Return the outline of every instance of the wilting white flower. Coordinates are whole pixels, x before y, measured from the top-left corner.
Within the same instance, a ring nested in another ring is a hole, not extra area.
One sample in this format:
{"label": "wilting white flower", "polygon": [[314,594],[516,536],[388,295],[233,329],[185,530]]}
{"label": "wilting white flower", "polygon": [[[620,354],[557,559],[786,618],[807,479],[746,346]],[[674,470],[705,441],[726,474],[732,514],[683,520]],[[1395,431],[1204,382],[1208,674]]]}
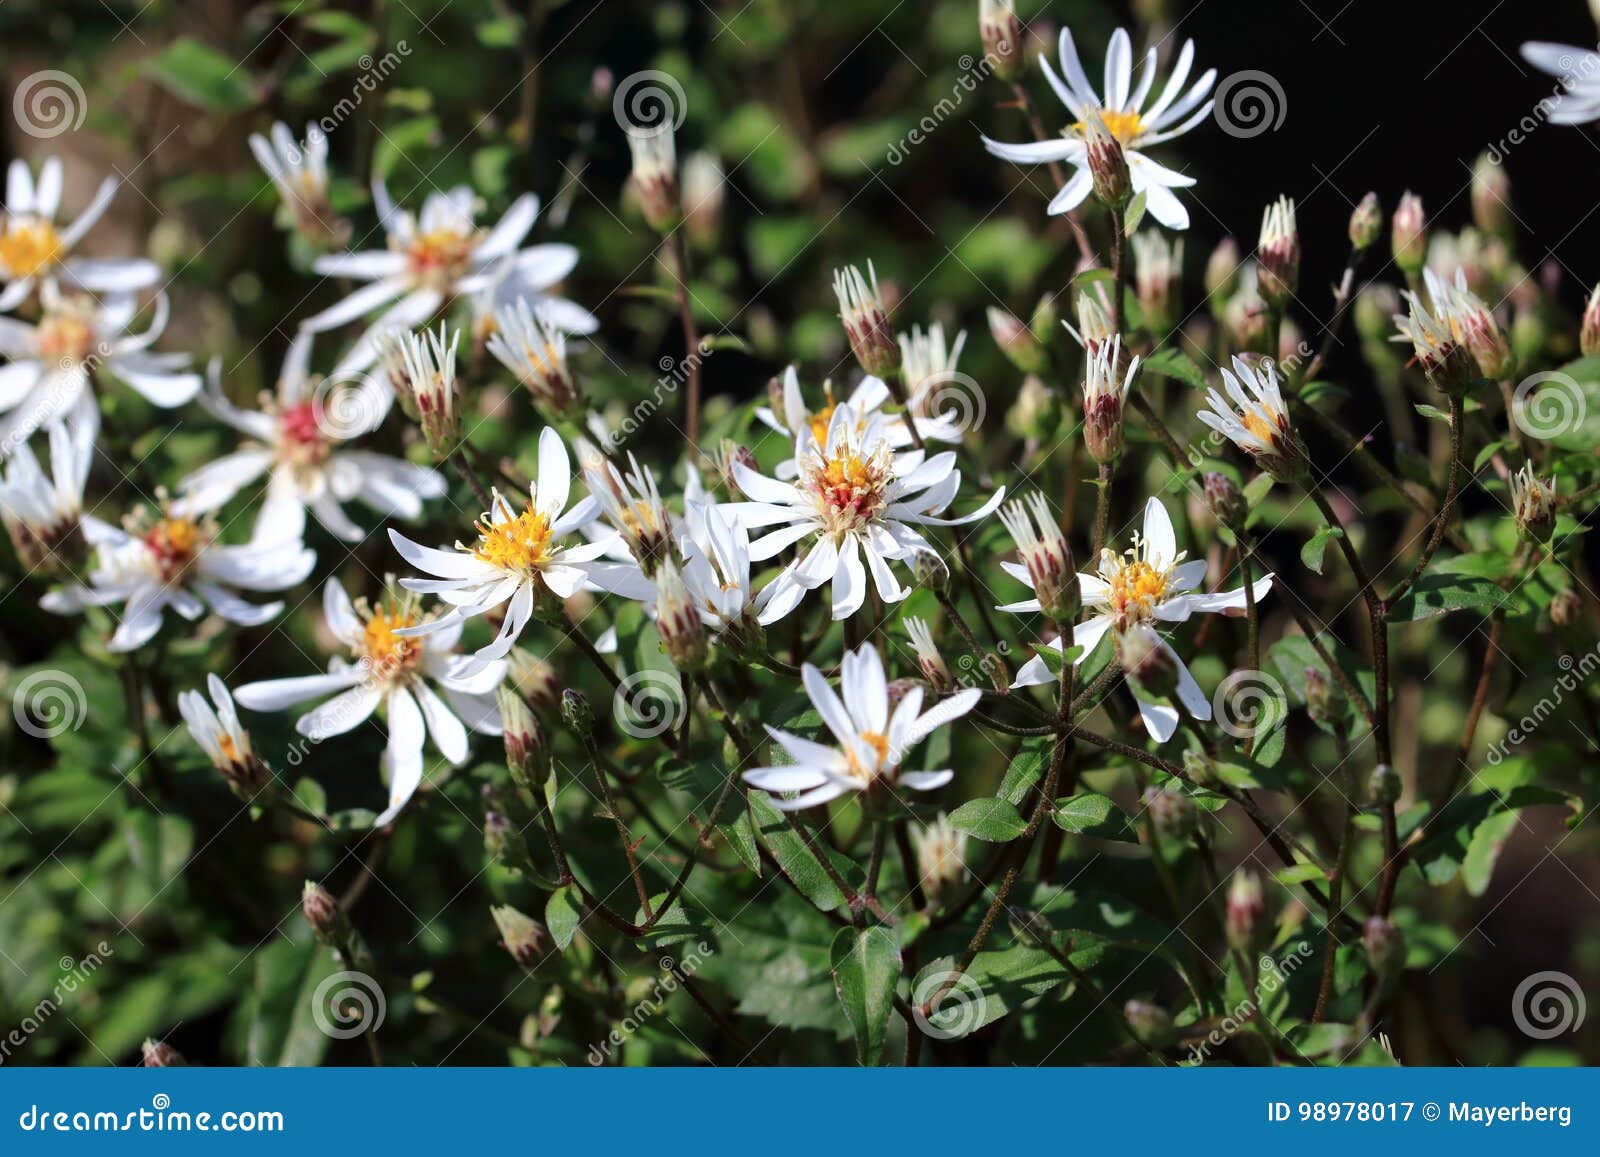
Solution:
{"label": "wilting white flower", "polygon": [[0,423],[0,458],[14,449],[18,443],[67,412],[95,407],[90,385],[103,371],[127,383],[157,407],[172,408],[191,400],[201,388],[201,376],[186,370],[189,360],[186,354],[153,354],[146,352],[165,329],[170,310],[165,295],[157,296],[150,326],[139,335],[126,332],[139,310],[133,296],[117,295],[98,302],[90,296],[64,293],[52,282],[45,282],[41,294],[42,312],[36,324],[0,316],[0,352],[11,361],[0,369],[0,411],[8,414]]}
{"label": "wilting white flower", "polygon": [[92,259],[71,257],[72,251],[108,208],[119,184],[116,177],[105,177],[88,205],[72,223],[58,230],[57,221],[64,183],[62,162],[53,155],[42,163],[36,182],[27,162],[15,158],[8,168],[3,222],[0,220],[0,283],[0,311],[10,311],[26,300],[43,281],[57,276],[75,286],[96,293],[128,293],[155,285],[161,270],[147,259]]}
{"label": "wilting white flower", "polygon": [[[234,696],[241,705],[255,711],[278,711],[309,700],[334,695],[296,722],[296,731],[314,742],[349,732],[384,706],[389,737],[381,766],[389,784],[389,804],[374,822],[378,827],[391,821],[412,797],[423,779],[423,739],[430,737],[436,749],[455,767],[465,763],[469,754],[468,729],[486,735],[500,735],[501,723],[493,692],[506,675],[506,662],[474,663],[454,651],[461,632],[460,622],[440,626],[417,638],[413,628],[425,622],[414,599],[391,594],[374,607],[354,605],[336,579],[324,586],[323,613],[333,637],[350,649],[354,663],[335,657],[326,674],[255,682],[237,689]],[[429,686],[430,680],[443,692],[443,699]]]}
{"label": "wilting white flower", "polygon": [[1563,93],[1553,101],[1541,102],[1540,109],[1553,124],[1580,125],[1600,119],[1600,57],[1593,49],[1548,42],[1530,42],[1522,45],[1521,54],[1528,63],[1561,81]]}
{"label": "wilting white flower", "polygon": [[190,622],[201,618],[207,607],[224,620],[242,626],[259,626],[278,616],[283,603],[254,604],[238,596],[234,590],[265,592],[285,590],[306,579],[315,564],[315,553],[298,542],[252,542],[240,545],[219,545],[217,524],[180,501],[168,504],[158,518],[135,518],[124,530],[86,519],[82,527],[97,556],[87,585],[68,585],[48,593],[39,601],[42,608],[58,614],[78,613],[91,606],[123,605],[120,622],[108,644],[109,651],[134,651],[156,635],[168,606]]}
{"label": "wilting white flower", "polygon": [[581,409],[581,399],[568,366],[564,332],[552,322],[548,309],[533,309],[524,297],[493,313],[493,324],[486,348],[527,387],[536,402],[557,414],[569,414]]}
{"label": "wilting white flower", "polygon": [[[1410,290],[1403,291],[1403,296],[1446,328],[1456,344],[1466,349],[1485,377],[1504,378],[1514,371],[1516,361],[1505,335],[1486,303],[1471,291],[1465,269],[1457,266],[1453,282],[1426,267],[1422,270],[1427,302],[1422,304]],[[1417,333],[1428,331],[1427,322],[1421,321],[1414,325],[1409,315],[1397,315],[1395,319],[1399,333],[1391,340],[1411,342],[1421,358],[1421,349],[1429,345],[1426,339],[1421,347],[1416,341]]]}
{"label": "wilting white flower", "polygon": [[296,141],[290,128],[282,122],[275,122],[268,137],[256,132],[249,136],[249,145],[254,156],[278,192],[288,216],[303,232],[333,236],[339,228],[339,223],[333,218],[329,202],[328,136],[317,124],[308,124],[304,143]]}
{"label": "wilting white flower", "polygon": [[939,649],[925,620],[916,616],[908,616],[904,621],[906,632],[912,643],[920,669],[935,692],[942,693],[953,689],[955,684],[954,676]]}
{"label": "wilting white flower", "polygon": [[453,608],[447,615],[404,628],[406,637],[459,627],[467,619],[509,603],[498,637],[475,655],[479,662],[499,659],[509,651],[532,615],[537,597],[546,590],[562,600],[589,586],[639,600],[651,597],[653,590],[635,565],[595,562],[613,546],[607,539],[569,547],[560,541],[599,517],[599,505],[592,496],[568,508],[572,463],[557,431],[547,427],[540,434],[538,473],[527,504],[519,513],[498,491],[493,494],[494,507],[476,525],[478,540],[472,547],[457,542],[453,549],[443,550],[420,545],[391,529],[389,535],[396,549],[409,563],[434,578],[402,578],[401,585],[409,590],[437,595]]}
{"label": "wilting white flower", "polygon": [[595,531],[621,543],[625,549],[614,554],[624,559],[631,557],[648,574],[669,555],[675,532],[675,520],[665,507],[654,476],[648,467],[641,466],[630,450],[627,457],[629,469],[625,474],[588,442],[579,439],[578,446],[580,467],[591,495],[612,532]]}
{"label": "wilting white flower", "polygon": [[1112,36],[1105,63],[1104,99],[1087,77],[1069,30],[1061,29],[1059,53],[1064,80],[1052,69],[1047,58],[1039,58],[1049,84],[1076,120],[1062,139],[1011,145],[983,138],[989,152],[1003,159],[1026,164],[1065,161],[1077,171],[1050,203],[1050,214],[1070,213],[1088,197],[1094,187],[1084,137],[1092,117],[1096,116],[1123,147],[1134,193],[1145,193],[1148,212],[1163,225],[1179,231],[1188,227],[1189,214],[1172,190],[1192,186],[1195,180],[1155,162],[1143,150],[1186,134],[1210,115],[1214,103],[1208,98],[1217,73],[1208,69],[1185,93],[1184,86],[1193,63],[1193,41],[1185,41],[1172,72],[1153,103],[1149,100],[1157,79],[1158,53],[1155,47],[1148,49],[1138,81],[1134,84],[1131,39],[1120,27]]}
{"label": "wilting white flower", "polygon": [[[921,419],[927,414],[940,385],[949,381],[956,375],[958,362],[966,340],[966,331],[958,333],[953,343],[948,345],[942,324],[934,322],[924,331],[914,325],[909,334],[901,333],[898,339],[902,353],[902,378],[905,383],[909,409]],[[918,431],[926,438],[930,436],[923,427],[927,422],[919,420]],[[947,437],[938,440],[951,440]]]}
{"label": "wilting white flower", "polygon": [[824,442],[815,441],[805,430],[797,457],[798,477],[795,484],[773,480],[736,463],[731,467],[739,488],[752,501],[724,505],[748,529],[779,526],[751,544],[751,559],[760,562],[805,539],[816,540],[773,581],[759,620],[766,625],[783,617],[811,590],[831,582],[834,620],[855,615],[866,599],[869,570],[880,597],[889,604],[906,598],[911,589],[900,586],[888,562],[906,562],[919,552],[937,553],[916,525],[958,526],[986,517],[1005,498],[1003,487],[977,511],[959,518],[939,517],[957,495],[961,480],[953,450],[929,456],[920,451],[894,452],[884,415],[862,415],[846,403],[835,409]]}
{"label": "wilting white flower", "polygon": [[[890,398],[889,388],[879,377],[865,376],[841,404],[833,399],[831,385],[825,384],[825,405],[813,411],[806,408],[795,366],[785,368],[782,380],[782,418],[770,406],[759,406],[754,411],[756,418],[775,431],[787,435],[796,442],[797,459],[779,464],[776,477],[789,480],[798,474],[798,455],[807,440],[820,444],[825,442],[836,411],[843,405],[857,415],[859,428],[864,430],[867,422],[875,419],[882,422],[883,435],[894,449],[901,449],[914,445],[914,440],[903,416],[883,413],[881,409]],[[916,420],[918,432],[925,441],[959,442],[963,438],[959,419],[919,416]]]}
{"label": "wilting white flower", "polygon": [[386,329],[418,327],[458,296],[472,297],[493,284],[507,294],[527,296],[532,304],[545,306],[553,323],[570,332],[589,333],[598,329],[598,321],[579,305],[544,292],[567,276],[578,260],[577,250],[566,244],[545,244],[519,249],[539,214],[539,199],[530,193],[518,198],[494,228],[486,232],[475,226],[475,194],[466,186],[427,195],[419,217],[395,207],[382,181],[373,184],[374,200],[388,240],[388,249],[320,257],[312,266],[318,273],[371,282],[344,300],[304,321],[302,326],[315,332],[332,329],[382,308],[384,312],[373,322],[349,356],[351,366],[364,369],[377,357],[376,337]]}
{"label": "wilting white flower", "polygon": [[[922,712],[923,690],[916,686],[907,691],[891,713],[886,679],[881,657],[869,643],[844,656],[841,675],[843,702],[816,667],[806,663],[801,674],[807,693],[838,745],[831,747],[767,726],[767,732],[793,760],[793,764],[752,769],[742,776],[749,785],[775,794],[772,803],[781,810],[797,810],[825,803],[847,792],[904,788],[923,791],[939,788],[954,778],[951,770],[904,772],[900,767],[912,748],[936,729],[968,713],[982,695],[976,688],[958,692]],[[793,799],[776,793],[799,793]]]}
{"label": "wilting white flower", "polygon": [[1230,440],[1253,459],[1262,470],[1280,480],[1290,481],[1304,470],[1304,451],[1295,433],[1278,382],[1276,365],[1270,360],[1264,359],[1253,363],[1235,355],[1232,372],[1225,368],[1221,371],[1226,397],[1214,388],[1207,388],[1207,408],[1198,412],[1200,421]]}
{"label": "wilting white flower", "polygon": [[328,380],[336,389],[322,390],[309,371],[312,335],[301,332],[291,344],[278,379],[276,395],[261,412],[238,409],[222,394],[218,367],[214,363],[210,389],[200,396],[206,410],[252,439],[244,448],[215,460],[185,478],[180,487],[203,510],[215,509],[266,473],[269,477],[266,498],[257,520],[254,538],[264,541],[302,538],[307,510],[331,533],[347,541],[360,541],[364,532],[341,509],[344,502],[360,501],[387,517],[414,519],[421,514],[423,500],[444,496],[447,482],[436,470],[386,455],[342,447],[376,429],[392,405],[393,395],[387,384],[371,376],[357,381],[344,366],[335,367]]}
{"label": "wilting white flower", "polygon": [[98,426],[98,412],[92,409],[78,418],[53,422],[48,431],[50,471],[47,475],[26,443],[17,446],[0,481],[0,515],[21,561],[31,569],[62,557],[71,562],[84,544],[78,530],[84,518],[82,505],[85,484],[92,463]]}
{"label": "wilting white flower", "polygon": [[1508,479],[1513,505],[1514,518],[1519,531],[1538,541],[1548,538],[1554,527],[1559,504],[1557,479],[1553,474],[1547,482],[1536,476],[1532,461],[1528,461]]}
{"label": "wilting white flower", "polygon": [[[1093,616],[1074,627],[1072,644],[1083,649],[1076,662],[1083,662],[1108,630],[1124,631],[1133,626],[1184,622],[1196,613],[1225,613],[1246,607],[1245,589],[1207,594],[1195,592],[1205,579],[1208,564],[1203,558],[1187,562],[1177,548],[1171,520],[1161,502],[1152,496],[1145,506],[1142,534],[1135,534],[1134,547],[1120,556],[1109,549],[1101,550],[1097,574],[1078,573],[1083,605]],[[1160,644],[1177,668],[1177,698],[1195,719],[1210,719],[1211,704],[1171,645],[1162,640]],[[1178,713],[1171,705],[1150,701],[1134,689],[1147,730],[1159,743],[1168,740],[1176,729]],[[1043,658],[1037,655],[1022,666],[1012,686],[1019,687],[1053,682],[1057,678]],[[1274,580],[1270,573],[1253,582],[1254,599],[1264,599]],[[1019,581],[1030,582],[1024,573],[1007,569]],[[1059,651],[1063,649],[1059,638],[1048,645]]]}
{"label": "wilting white flower", "polygon": [[179,710],[190,734],[212,763],[246,798],[252,797],[267,783],[270,773],[263,761],[254,754],[249,732],[240,724],[232,697],[223,681],[214,673],[206,677],[211,703],[197,690],[182,691],[177,698]]}

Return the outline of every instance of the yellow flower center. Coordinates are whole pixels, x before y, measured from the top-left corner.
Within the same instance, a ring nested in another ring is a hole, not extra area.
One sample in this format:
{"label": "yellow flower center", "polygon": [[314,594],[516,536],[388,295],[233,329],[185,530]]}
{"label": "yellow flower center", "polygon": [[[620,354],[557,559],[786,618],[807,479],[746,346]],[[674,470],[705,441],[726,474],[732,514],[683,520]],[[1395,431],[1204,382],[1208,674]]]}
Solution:
{"label": "yellow flower center", "polygon": [[416,626],[419,620],[414,610],[404,606],[385,604],[375,610],[366,621],[358,647],[360,653],[369,663],[373,670],[386,677],[409,670],[415,663],[421,652],[420,639],[399,636],[395,633],[401,629]]}
{"label": "yellow flower center", "polygon": [[1149,563],[1141,559],[1122,564],[1109,579],[1109,604],[1121,627],[1152,619],[1154,609],[1163,599],[1168,585],[1166,573],[1157,570]]}
{"label": "yellow flower center", "polygon": [[545,567],[551,559],[551,522],[547,515],[536,511],[530,503],[521,514],[500,524],[491,524],[486,518],[476,524],[480,538],[473,552],[476,557],[498,568],[531,576]]}
{"label": "yellow flower center", "polygon": [[218,746],[224,757],[231,764],[242,762],[239,748],[231,734],[223,731],[217,738]]}
{"label": "yellow flower center", "polygon": [[153,556],[158,570],[164,581],[171,582],[184,572],[193,561],[210,537],[207,529],[194,519],[179,517],[167,517],[156,522],[145,532],[144,541]]}
{"label": "yellow flower center", "polygon": [[1279,437],[1280,431],[1276,425],[1268,421],[1252,410],[1246,410],[1241,415],[1241,421],[1247,430],[1269,444],[1275,443]]}
{"label": "yellow flower center", "polygon": [[447,228],[441,228],[416,236],[408,253],[412,276],[420,285],[443,290],[447,289],[467,271],[475,241],[474,235]]}
{"label": "yellow flower center", "polygon": [[[1145,129],[1139,113],[1131,110],[1123,111],[1101,108],[1099,112],[1099,117],[1109,133],[1125,146],[1129,144]],[[1081,134],[1085,133],[1088,126],[1086,122],[1077,122],[1073,127]]]}
{"label": "yellow flower center", "polygon": [[888,737],[882,733],[872,732],[861,732],[858,737],[871,751],[875,758],[873,767],[863,767],[853,743],[845,752],[848,766],[853,775],[863,782],[868,782],[888,770],[890,750]]}
{"label": "yellow flower center", "polygon": [[11,224],[0,238],[0,266],[4,267],[12,278],[29,277],[58,261],[62,248],[60,238],[53,224],[43,220],[22,220]]}
{"label": "yellow flower center", "polygon": [[828,432],[836,406],[831,402],[810,414],[809,423],[812,436],[819,446],[826,444]]}
{"label": "yellow flower center", "polygon": [[831,533],[843,533],[858,529],[871,522],[883,509],[890,480],[890,466],[887,449],[866,457],[847,445],[841,445],[832,456],[814,458],[807,472],[810,486],[818,502],[827,530]]}

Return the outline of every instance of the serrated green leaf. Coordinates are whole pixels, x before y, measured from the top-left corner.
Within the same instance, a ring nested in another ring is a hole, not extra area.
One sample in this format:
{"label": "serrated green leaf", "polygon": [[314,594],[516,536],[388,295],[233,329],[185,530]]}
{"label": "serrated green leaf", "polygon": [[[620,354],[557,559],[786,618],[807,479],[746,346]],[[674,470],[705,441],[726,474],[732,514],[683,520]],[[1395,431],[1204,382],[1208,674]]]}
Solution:
{"label": "serrated green leaf", "polygon": [[868,1066],[879,1064],[882,1057],[885,1034],[901,969],[900,954],[893,934],[883,925],[873,925],[865,929],[843,928],[834,939],[830,955],[835,988],[855,1037],[859,1063]]}
{"label": "serrated green leaf", "polygon": [[986,842],[1006,843],[1020,836],[1026,828],[1026,822],[1014,805],[1004,799],[990,797],[971,800],[957,808],[949,817],[952,826]]}
{"label": "serrated green leaf", "polygon": [[1052,820],[1062,829],[1070,833],[1127,842],[1137,842],[1137,837],[1127,817],[1109,797],[1094,793],[1083,793],[1058,801],[1052,813]]}

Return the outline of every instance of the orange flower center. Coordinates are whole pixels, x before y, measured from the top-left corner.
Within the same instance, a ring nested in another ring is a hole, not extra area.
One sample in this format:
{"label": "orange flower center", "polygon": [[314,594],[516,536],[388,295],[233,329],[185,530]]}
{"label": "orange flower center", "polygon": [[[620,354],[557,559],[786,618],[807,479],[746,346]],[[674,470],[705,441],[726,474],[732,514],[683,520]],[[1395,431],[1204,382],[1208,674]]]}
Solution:
{"label": "orange flower center", "polygon": [[413,279],[421,285],[445,291],[468,270],[475,239],[471,234],[447,228],[442,228],[418,235],[413,241],[408,255]]}
{"label": "orange flower center", "polygon": [[399,636],[395,633],[401,629],[415,626],[419,621],[415,611],[388,603],[377,608],[366,621],[358,648],[361,655],[369,662],[371,669],[383,678],[410,671],[422,651],[420,639]]}
{"label": "orange flower center", "polygon": [[22,220],[13,222],[0,237],[0,266],[4,267],[12,278],[29,277],[58,261],[62,248],[60,238],[53,224],[44,220]]}
{"label": "orange flower center", "polygon": [[209,537],[205,529],[194,519],[179,517],[168,517],[155,522],[144,535],[144,542],[153,555],[162,579],[169,582],[183,573],[191,564]]}
{"label": "orange flower center", "polygon": [[500,524],[491,524],[486,518],[475,524],[480,536],[473,553],[480,559],[503,570],[517,572],[530,577],[548,564],[553,552],[551,548],[551,522],[548,516],[535,510],[530,503],[521,514]]}
{"label": "orange flower center", "polygon": [[[1143,122],[1139,114],[1133,110],[1123,111],[1101,108],[1098,115],[1109,133],[1124,145],[1131,143],[1144,129]],[[1073,126],[1080,134],[1087,132],[1087,122],[1078,122]]]}
{"label": "orange flower center", "polygon": [[1109,580],[1109,603],[1120,624],[1124,626],[1151,619],[1156,605],[1160,603],[1167,590],[1167,576],[1142,559],[1122,565]]}
{"label": "orange flower center", "polygon": [[890,467],[886,452],[865,456],[847,446],[840,446],[832,456],[815,458],[809,472],[810,486],[819,502],[824,521],[831,533],[843,533],[863,527],[879,515],[885,505],[890,476]]}
{"label": "orange flower center", "polygon": [[94,347],[95,337],[93,328],[84,314],[73,309],[45,315],[38,327],[37,336],[39,353],[42,359],[77,364],[83,362]]}

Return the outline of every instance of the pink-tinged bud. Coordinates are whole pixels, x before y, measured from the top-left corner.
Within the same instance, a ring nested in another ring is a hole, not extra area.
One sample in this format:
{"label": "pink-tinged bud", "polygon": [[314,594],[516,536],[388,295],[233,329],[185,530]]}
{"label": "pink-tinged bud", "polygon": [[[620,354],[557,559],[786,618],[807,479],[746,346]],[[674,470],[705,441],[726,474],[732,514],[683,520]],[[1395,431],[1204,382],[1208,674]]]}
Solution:
{"label": "pink-tinged bud", "polygon": [[949,667],[934,641],[927,621],[912,615],[905,620],[906,632],[912,642],[922,674],[934,691],[941,694],[955,689],[955,679]]}
{"label": "pink-tinged bud", "polygon": [[979,0],[979,29],[985,55],[996,75],[1006,81],[1013,81],[1021,75],[1024,65],[1024,51],[1021,27],[1013,7],[1011,0]]}
{"label": "pink-tinged bud", "polygon": [[1075,572],[1070,547],[1042,495],[1034,490],[1025,500],[1014,500],[1000,511],[1001,522],[1014,540],[1043,615],[1059,624],[1069,624],[1076,619],[1081,608],[1079,581]]}
{"label": "pink-tinged bud", "polygon": [[1581,352],[1586,358],[1600,354],[1600,286],[1597,286],[1588,299],[1583,314],[1580,335]]}
{"label": "pink-tinged bud", "polygon": [[1176,659],[1155,630],[1147,624],[1139,623],[1117,633],[1115,637],[1116,652],[1119,664],[1126,675],[1152,699],[1163,700],[1175,693],[1179,677]]}
{"label": "pink-tinged bud", "polygon": [[318,941],[334,947],[342,948],[349,939],[350,931],[348,922],[336,899],[327,889],[309,879],[304,885],[302,896],[302,911]]}
{"label": "pink-tinged bud", "polygon": [[1125,153],[1121,143],[1108,129],[1097,112],[1091,114],[1084,133],[1087,162],[1092,178],[1095,197],[1115,213],[1127,204],[1132,195],[1131,179]]}
{"label": "pink-tinged bud", "polygon": [[1298,284],[1301,253],[1294,202],[1286,197],[1281,197],[1265,210],[1258,243],[1259,291],[1267,303],[1280,312],[1292,298]]}
{"label": "pink-tinged bud", "polygon": [[654,575],[656,594],[656,623],[662,649],[681,672],[695,672],[703,669],[710,658],[709,637],[699,612],[677,566],[672,561],[663,561]]}
{"label": "pink-tinged bud", "polygon": [[1163,233],[1148,229],[1131,238],[1134,256],[1136,297],[1144,316],[1145,329],[1161,335],[1175,322],[1180,308],[1181,294],[1183,243],[1181,239],[1169,241]]}
{"label": "pink-tinged bud", "polygon": [[1239,287],[1243,262],[1238,244],[1232,237],[1225,237],[1212,251],[1206,266],[1204,284],[1213,313],[1219,313]]}
{"label": "pink-tinged bud", "polygon": [[681,215],[673,124],[668,123],[648,128],[629,127],[627,131],[632,159],[631,183],[647,221],[658,233],[666,234],[677,224]]}
{"label": "pink-tinged bud", "polygon": [[1249,505],[1236,484],[1227,476],[1218,472],[1208,472],[1203,479],[1206,502],[1211,512],[1220,524],[1236,531],[1241,528],[1249,514]]}
{"label": "pink-tinged bud", "polygon": [[1383,220],[1382,207],[1376,192],[1368,192],[1353,210],[1349,224],[1349,238],[1353,247],[1357,250],[1363,252],[1376,243],[1382,232]]}
{"label": "pink-tinged bud", "polygon": [[497,906],[491,908],[491,914],[501,935],[501,943],[516,962],[523,967],[532,967],[544,955],[552,940],[543,925],[511,906]]}
{"label": "pink-tinged bud", "polygon": [[853,352],[863,371],[870,375],[887,379],[898,373],[902,358],[901,348],[891,328],[873,265],[869,260],[866,278],[854,266],[834,271],[834,286],[842,321]]}
{"label": "pink-tinged bud", "polygon": [[1385,980],[1403,967],[1405,956],[1405,945],[1403,936],[1390,920],[1382,916],[1374,915],[1363,924],[1363,943],[1370,965],[1377,976]]}
{"label": "pink-tinged bud", "polygon": [[1482,381],[1482,374],[1475,358],[1465,344],[1458,339],[1448,321],[1429,311],[1416,297],[1411,299],[1409,316],[1404,323],[1404,331],[1411,340],[1417,363],[1434,386],[1445,394],[1458,397],[1465,395]]}
{"label": "pink-tinged bud", "polygon": [[1158,1004],[1135,998],[1127,1001],[1124,1007],[1124,1015],[1130,1029],[1139,1041],[1154,1049],[1161,1049],[1172,1043],[1177,1034],[1171,1014]]}
{"label": "pink-tinged bud", "polygon": [[1512,231],[1511,188],[1509,177],[1502,164],[1497,163],[1492,154],[1486,152],[1477,159],[1472,172],[1471,199],[1474,222],[1481,231],[1494,237],[1509,237]]}
{"label": "pink-tinged bud", "polygon": [[1542,543],[1548,540],[1555,527],[1558,503],[1556,487],[1557,481],[1553,475],[1547,483],[1535,476],[1532,462],[1530,461],[1509,478],[1516,526],[1520,533],[1536,543]]}
{"label": "pink-tinged bud", "polygon": [[1401,270],[1410,276],[1421,272],[1426,260],[1427,239],[1425,214],[1421,198],[1408,191],[1403,196],[1393,216],[1391,227],[1391,244],[1394,261]]}
{"label": "pink-tinged bud", "polygon": [[456,378],[456,349],[458,334],[451,334],[442,322],[437,333],[406,333],[401,340],[405,375],[417,412],[420,429],[431,451],[440,459],[447,457],[458,448],[460,436],[459,390]]}
{"label": "pink-tinged bud", "polygon": [[1190,797],[1179,792],[1153,787],[1145,789],[1143,800],[1147,818],[1158,835],[1163,838],[1186,842],[1193,836],[1197,828],[1197,814],[1195,804]]}
{"label": "pink-tinged bud", "polygon": [[179,1052],[163,1041],[147,1038],[141,1046],[141,1066],[146,1067],[185,1067],[186,1062]]}
{"label": "pink-tinged bud", "polygon": [[1581,599],[1572,588],[1564,588],[1552,598],[1549,610],[1551,621],[1556,627],[1566,627],[1576,622],[1582,606]]}
{"label": "pink-tinged bud", "polygon": [[992,338],[1006,358],[1020,371],[1031,374],[1043,372],[1048,363],[1048,357],[1045,349],[1029,327],[1013,314],[997,307],[989,307],[986,314]]}
{"label": "pink-tinged bud", "polygon": [[1259,879],[1252,871],[1240,870],[1234,874],[1226,905],[1226,927],[1228,943],[1235,949],[1248,954],[1254,950],[1259,936],[1264,931],[1262,924],[1265,911],[1265,899]]}
{"label": "pink-tinged bud", "polygon": [[501,716],[503,740],[507,765],[513,782],[523,791],[537,794],[541,789],[547,770],[548,743],[543,728],[523,697],[512,686],[503,684],[497,691],[497,701]]}
{"label": "pink-tinged bud", "polygon": [[1115,335],[1109,343],[1100,343],[1098,350],[1089,357],[1084,386],[1084,439],[1090,455],[1097,463],[1112,464],[1120,458],[1125,448],[1124,411],[1126,400],[1141,363],[1139,358],[1133,358],[1124,371],[1119,374],[1121,355],[1121,337]]}

